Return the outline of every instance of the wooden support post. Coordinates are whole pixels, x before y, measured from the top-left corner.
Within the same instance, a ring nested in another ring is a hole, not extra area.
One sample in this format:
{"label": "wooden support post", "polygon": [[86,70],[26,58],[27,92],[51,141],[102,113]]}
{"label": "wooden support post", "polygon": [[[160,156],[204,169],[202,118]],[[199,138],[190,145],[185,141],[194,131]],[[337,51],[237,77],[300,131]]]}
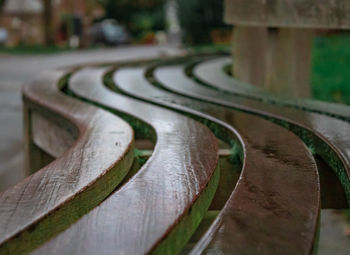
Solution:
{"label": "wooden support post", "polygon": [[[287,96],[310,97],[310,86],[309,82],[311,50],[314,29],[350,29],[350,0],[325,0],[321,1],[313,0],[248,0],[225,0],[224,17],[225,22],[235,26],[234,53],[234,75],[241,80],[259,86],[263,85],[269,91]],[[277,28],[277,33],[268,36],[268,41],[260,33],[265,33],[268,27]],[[263,69],[257,69],[258,65],[264,66],[266,73],[260,73]],[[259,80],[265,76],[264,81]]]}
{"label": "wooden support post", "polygon": [[25,175],[28,176],[32,173],[31,166],[31,161],[32,161],[31,157],[33,146],[32,138],[31,123],[31,113],[30,109],[26,106],[24,104],[23,109],[23,128],[24,134],[23,132],[24,144],[24,167]]}
{"label": "wooden support post", "polygon": [[266,69],[266,62],[267,42],[267,27],[261,27],[235,26],[233,34],[233,54],[234,58],[233,71],[234,76],[240,80],[246,82],[259,86],[263,86],[264,85]]}
{"label": "wooden support post", "polygon": [[[24,106],[23,110],[24,124],[24,151],[25,155],[24,166],[25,176],[28,176],[45,166],[55,159],[50,155],[36,145],[34,141],[33,125],[37,118],[33,118],[33,113],[28,107]],[[38,132],[37,136],[48,132],[46,131],[51,129],[40,129],[35,131]],[[65,137],[61,138],[64,140]]]}
{"label": "wooden support post", "polygon": [[311,53],[313,34],[314,29],[292,28],[280,28],[276,31],[269,32],[269,49],[266,60],[267,61],[266,78],[264,87],[268,90],[276,94],[277,94],[295,97],[310,97],[310,79]]}

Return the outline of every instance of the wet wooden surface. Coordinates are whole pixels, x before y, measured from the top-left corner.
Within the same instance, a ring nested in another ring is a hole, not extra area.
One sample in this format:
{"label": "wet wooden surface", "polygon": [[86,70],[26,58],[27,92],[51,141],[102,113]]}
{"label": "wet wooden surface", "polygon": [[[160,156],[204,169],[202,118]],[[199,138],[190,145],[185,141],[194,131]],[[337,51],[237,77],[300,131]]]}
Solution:
{"label": "wet wooden surface", "polygon": [[349,123],[339,119],[315,113],[307,112],[290,107],[278,106],[225,93],[201,86],[186,76],[181,65],[174,66],[160,67],[155,70],[154,74],[156,79],[167,88],[190,97],[199,99],[237,109],[277,121],[282,125],[286,126],[301,137],[308,146],[312,146],[315,151],[322,156],[327,163],[333,168],[341,181],[349,202],[350,200],[350,160],[350,148],[349,150],[350,139],[347,134],[350,132],[350,127]]}
{"label": "wet wooden surface", "polygon": [[[275,97],[267,92],[249,84],[244,83],[231,76],[224,71],[224,68],[233,63],[230,57],[219,57],[201,60],[192,65],[190,70],[186,70],[192,77],[192,78],[209,87],[218,90],[228,92],[234,95],[251,98],[253,99],[290,107],[301,108],[305,111],[318,111],[321,115],[331,116],[349,121],[350,108],[346,105],[322,102],[322,101],[304,99],[284,98]],[[345,195],[337,177],[329,170],[331,170],[319,156],[315,157],[319,169],[321,185],[322,208],[347,208]]]}
{"label": "wet wooden surface", "polygon": [[264,101],[280,105],[292,107],[336,117],[342,119],[350,120],[350,107],[346,105],[333,103],[324,102],[315,100],[295,98],[291,98],[290,95],[282,95],[281,97],[277,97],[258,87],[241,81],[231,76],[224,72],[223,68],[232,63],[232,58],[228,57],[221,57],[207,58],[202,59],[197,62],[190,71],[194,78],[198,80],[207,86],[216,89],[228,92],[235,95],[257,100]]}
{"label": "wet wooden surface", "polygon": [[[193,254],[203,252],[210,243],[210,252],[220,253],[224,254],[234,252],[239,254],[249,250],[248,254],[310,254],[314,243],[320,206],[318,175],[312,156],[302,142],[290,132],[272,123],[259,118],[230,109],[196,101],[161,90],[151,85],[144,77],[145,68],[122,68],[116,72],[114,79],[116,84],[123,92],[138,98],[167,106],[181,111],[199,115],[205,118],[214,117],[215,121],[232,129],[236,130],[237,138],[242,144],[244,151],[244,165],[240,179],[225,206],[210,229],[207,236],[199,243]],[[171,81],[177,86],[182,86],[175,77],[171,77]],[[300,232],[306,234],[301,237]],[[284,248],[288,246],[288,251]]]}
{"label": "wet wooden surface", "polygon": [[[73,146],[55,161],[0,194],[0,254],[20,254],[36,247],[56,233],[61,231],[78,218],[101,202],[121,181],[131,165],[133,158],[132,148],[133,140],[133,131],[127,123],[112,114],[69,98],[58,91],[57,82],[64,72],[58,71],[53,71],[40,77],[30,85],[25,87],[23,91],[24,100],[27,110],[51,119],[77,137]],[[27,130],[31,130],[31,126],[27,126]]]}
{"label": "wet wooden surface", "polygon": [[[154,68],[155,62],[143,62],[136,65],[123,63],[113,75],[106,73],[111,68],[85,67],[75,73],[69,80],[67,93],[74,98],[70,98],[57,89],[57,82],[65,71],[57,71],[40,78],[24,90],[25,99],[27,148],[34,156],[36,167],[48,159],[59,158],[50,164],[0,195],[0,215],[6,215],[0,221],[0,235],[11,237],[0,245],[0,254],[28,252],[60,232],[33,252],[33,254],[113,254],[117,253],[130,254],[188,254],[222,254],[314,254],[318,231],[320,208],[346,208],[346,197],[350,197],[348,133],[349,127],[346,108],[327,109],[327,104],[321,104],[321,115],[311,112],[319,109],[315,102],[298,102],[279,99],[248,85],[239,83],[222,72],[213,74],[211,70],[219,70],[228,59],[197,58],[193,57],[187,69],[183,58],[165,66],[161,63]],[[132,151],[132,129],[116,115],[128,121],[134,130],[138,144],[147,151]],[[141,168],[135,159],[132,166],[133,154],[148,160]],[[236,185],[237,166],[243,169]],[[131,167],[131,171],[116,190],[111,190],[117,186]],[[218,137],[221,141],[222,150],[218,150]],[[334,111],[338,118],[330,117]],[[295,108],[306,108],[305,112]],[[64,137],[64,142],[56,140]],[[318,154],[313,157],[311,151]]]}
{"label": "wet wooden surface", "polygon": [[171,111],[147,104],[113,93],[102,85],[102,79],[105,69],[92,69],[86,68],[73,75],[69,83],[69,88],[80,96],[111,109],[128,114],[149,124],[154,128],[156,135],[156,144],[152,155],[144,166],[121,188],[108,197],[103,203],[94,209],[69,228],[34,252],[36,254],[116,254],[143,254],[151,252],[162,254],[171,254],[179,252],[199,223],[202,216],[206,213],[215,191],[219,175],[218,169],[216,169],[218,157],[218,145],[215,137],[208,128],[189,118]]}

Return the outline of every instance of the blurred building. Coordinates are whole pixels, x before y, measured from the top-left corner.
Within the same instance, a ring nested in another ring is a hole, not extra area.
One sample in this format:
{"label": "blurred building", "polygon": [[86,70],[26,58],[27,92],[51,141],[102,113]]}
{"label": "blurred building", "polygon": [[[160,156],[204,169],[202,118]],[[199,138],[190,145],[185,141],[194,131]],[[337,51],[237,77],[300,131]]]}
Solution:
{"label": "blurred building", "polygon": [[19,44],[19,43],[34,44],[42,43],[43,39],[42,26],[42,16],[43,8],[42,4],[40,0],[7,0],[4,5],[0,18],[0,27],[7,29],[8,38],[6,44],[11,46]]}
{"label": "blurred building", "polygon": [[[8,39],[6,45],[11,46],[22,44],[32,45],[37,44],[43,44],[44,40],[44,22],[43,13],[44,11],[43,0],[6,0],[0,15],[0,27],[7,29]],[[77,0],[52,0],[52,21],[53,25],[52,30],[53,35],[56,44],[63,44],[69,42],[73,35],[76,38],[84,38],[86,29],[92,22],[94,19],[104,16],[104,11],[95,1]]]}
{"label": "blurred building", "polygon": [[77,0],[73,1],[69,0],[56,0],[56,3],[55,3],[57,11],[55,11],[54,20],[56,34],[55,35],[56,43],[59,44],[65,43],[74,44],[78,43],[80,47],[81,46],[86,46],[88,43],[87,31],[93,22],[94,19],[100,18],[104,16],[104,10],[97,3],[97,1]]}

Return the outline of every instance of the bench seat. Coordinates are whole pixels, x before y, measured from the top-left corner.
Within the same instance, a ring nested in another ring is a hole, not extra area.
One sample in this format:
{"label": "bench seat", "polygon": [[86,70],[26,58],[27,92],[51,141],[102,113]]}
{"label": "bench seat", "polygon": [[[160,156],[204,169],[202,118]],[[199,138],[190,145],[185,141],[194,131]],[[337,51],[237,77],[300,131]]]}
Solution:
{"label": "bench seat", "polygon": [[143,254],[155,249],[154,253],[162,254],[178,252],[196,228],[207,209],[215,192],[219,176],[217,167],[218,153],[217,142],[213,134],[204,126],[193,120],[179,114],[118,95],[110,92],[98,84],[105,69],[92,70],[88,68],[79,71],[71,76],[69,86],[75,88],[78,95],[87,94],[85,98],[98,104],[109,110],[129,115],[149,124],[155,130],[155,148],[147,163],[127,182],[119,189],[112,194],[101,204],[83,217],[79,221],[37,250],[33,254],[111,254],[117,250],[122,254]]}
{"label": "bench seat", "polygon": [[224,68],[232,64],[232,58],[224,56],[218,56],[220,57],[202,58],[184,69],[196,80],[210,88],[220,90],[231,93],[235,95],[279,105],[287,106],[297,108],[306,111],[314,112],[331,116],[348,121],[350,120],[350,107],[345,105],[301,98],[289,98],[288,95],[284,98],[275,96],[259,87],[244,83],[227,74],[224,70]]}
{"label": "bench seat", "polygon": [[[168,106],[177,109],[176,104],[200,111],[213,117],[235,129],[239,136],[237,140],[241,142],[244,149],[244,161],[241,176],[231,195],[205,237],[197,244],[192,253],[197,254],[203,253],[206,248],[210,252],[226,254],[233,250],[239,254],[244,250],[251,254],[281,254],[287,244],[291,248],[286,254],[310,254],[313,249],[314,238],[317,232],[319,207],[319,187],[317,171],[311,156],[301,141],[290,132],[262,119],[230,109],[192,100],[160,90],[152,85],[143,76],[145,70],[138,68],[122,68],[116,70],[115,83],[118,88],[124,92],[139,98],[165,104],[172,103]],[[300,238],[299,232],[308,233],[308,242],[305,241],[305,237]],[[177,88],[181,86],[175,79],[169,79]],[[298,170],[301,166],[304,170],[301,177]],[[218,239],[220,244],[214,244],[214,236]],[[261,237],[261,232],[265,233],[267,239]],[[305,221],[309,223],[305,229]],[[303,179],[302,183],[297,180]],[[211,247],[207,246],[212,242]],[[287,140],[288,144],[283,143]]]}
{"label": "bench seat", "polygon": [[277,98],[250,85],[239,83],[223,71],[223,66],[229,64],[225,57],[209,55],[115,63],[104,65],[91,64],[53,71],[39,77],[23,90],[25,117],[25,139],[29,170],[27,178],[0,194],[0,254],[145,254],[315,254],[320,225],[320,208],[347,208],[350,200],[350,157],[347,136],[349,129],[346,107],[331,108],[328,104]]}
{"label": "bench seat", "polygon": [[[346,121],[321,114],[299,110],[292,107],[286,107],[282,105],[275,105],[245,98],[213,90],[199,85],[193,80],[186,76],[181,65],[158,67],[154,73],[154,77],[167,89],[183,94],[190,97],[237,109],[267,118],[295,132],[301,139],[327,162],[333,169],[338,176],[342,184],[349,203],[350,205],[350,152],[348,148],[349,140],[347,135],[350,131],[350,125]],[[173,82],[175,77],[177,82]]]}
{"label": "bench seat", "polygon": [[[70,98],[62,94],[58,88],[58,83],[65,71],[53,71],[40,77],[29,85],[24,87],[23,93],[27,122],[26,130],[29,134],[27,138],[27,147],[33,147],[31,136],[37,130],[32,130],[31,116],[34,113],[57,125],[76,138],[74,144],[56,160],[0,194],[0,254],[18,254],[32,249],[68,226],[77,219],[100,203],[121,181],[130,168],[133,160],[133,132],[131,128],[125,121],[105,111]],[[41,158],[32,158],[34,162]],[[47,130],[38,130],[42,132],[50,132]]]}

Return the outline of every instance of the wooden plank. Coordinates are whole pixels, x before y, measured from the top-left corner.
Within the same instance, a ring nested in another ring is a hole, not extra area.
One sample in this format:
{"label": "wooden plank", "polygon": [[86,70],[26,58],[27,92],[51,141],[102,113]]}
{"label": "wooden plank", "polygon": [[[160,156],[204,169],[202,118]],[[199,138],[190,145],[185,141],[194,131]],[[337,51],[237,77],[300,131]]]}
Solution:
{"label": "wooden plank", "polygon": [[350,205],[350,152],[348,148],[349,140],[348,135],[350,131],[350,126],[347,122],[327,116],[303,111],[287,107],[271,105],[260,101],[252,100],[209,89],[203,86],[200,86],[195,82],[186,76],[181,65],[157,68],[154,75],[165,87],[169,89],[190,97],[241,110],[268,118],[290,129],[301,137],[306,144],[314,149],[336,173],[342,184],[349,203]]}
{"label": "wooden plank", "polygon": [[55,158],[59,157],[72,146],[76,139],[76,137],[72,134],[63,128],[58,126],[47,118],[43,117],[35,112],[33,112],[31,118],[32,128],[31,126],[32,133],[32,137],[33,143],[46,152],[52,157]]}
{"label": "wooden plank", "polygon": [[231,24],[248,26],[281,27],[321,28],[334,29],[346,29],[350,28],[350,2],[346,0],[327,0],[323,1],[311,0],[263,0],[252,0],[248,1],[244,0],[225,0],[224,18],[227,23]]}
{"label": "wooden plank", "polygon": [[194,65],[190,71],[194,78],[203,83],[215,89],[221,90],[246,96],[258,97],[262,93],[266,94],[266,91],[262,88],[253,85],[239,80],[236,77],[226,74],[223,69],[227,66],[234,65],[235,61],[231,56],[218,56],[211,59],[204,58],[200,60]]}
{"label": "wooden plank", "polygon": [[234,27],[233,54],[236,63],[232,66],[232,72],[237,79],[243,82],[253,84],[259,87],[263,87],[268,91],[277,95],[286,95],[306,98],[310,96],[310,88],[309,79],[311,64],[311,50],[314,31],[313,29],[281,27],[275,30],[270,30],[266,27],[256,26],[247,26],[237,25]]}
{"label": "wooden plank", "polygon": [[31,120],[27,123],[25,123],[25,131],[30,137],[30,139],[25,139],[26,148],[26,175],[28,176],[44,167],[59,157],[72,146],[75,141],[77,137],[70,133],[64,129],[56,125],[48,119],[34,112],[31,112],[23,115],[29,115]]}
{"label": "wooden plank", "polygon": [[321,194],[321,205],[322,209],[346,209],[349,207],[347,201],[345,193],[343,188],[338,178],[334,172],[324,161],[320,156],[316,155],[315,159],[319,173],[320,180]]}
{"label": "wooden plank", "polygon": [[[328,0],[323,1],[311,0],[254,0],[250,1],[238,0],[225,0],[225,21],[234,25],[234,40],[233,44],[234,52],[237,61],[233,68],[235,76],[240,80],[264,87],[273,93],[281,95],[287,94],[300,97],[310,97],[310,86],[309,81],[311,50],[313,36],[315,28],[342,29],[350,29],[350,2],[346,0]],[[268,27],[278,28],[277,33],[267,33]],[[262,77],[263,81],[257,77]]]}
{"label": "wooden plank", "polygon": [[306,98],[310,97],[310,83],[311,53],[312,43],[314,32],[312,29],[288,28],[281,28],[276,31],[269,33],[269,46],[268,53],[266,56],[266,74],[264,84],[265,89],[277,95],[287,95],[290,97],[299,97]]}
{"label": "wooden plank", "polygon": [[[314,111],[316,108],[321,114],[332,115],[340,119],[345,119],[350,120],[348,116],[350,112],[350,108],[346,105],[321,102],[313,100],[300,100],[296,101],[289,98],[282,98],[274,97],[257,89],[253,86],[241,83],[233,77],[228,75],[223,72],[223,67],[230,64],[232,58],[226,57],[219,57],[212,59],[203,61],[194,66],[191,72],[195,79],[205,84],[210,87],[225,91],[240,96],[253,95],[253,99],[269,102],[280,105],[284,105],[297,108],[301,108],[307,111]],[[320,157],[316,157],[316,160],[320,176],[321,192],[321,200],[322,208],[330,208],[339,209],[347,207],[346,197],[343,189],[338,179],[332,170]]]}
{"label": "wooden plank", "polygon": [[288,95],[284,95],[280,97],[276,97],[257,87],[249,84],[244,83],[230,76],[223,72],[223,67],[231,63],[231,58],[227,57],[219,57],[208,60],[204,60],[193,67],[191,74],[198,80],[205,84],[206,86],[211,88],[225,91],[237,96],[240,96],[248,98],[272,103],[280,105],[298,108],[308,111],[315,112],[336,117],[336,118],[350,120],[350,107],[346,105],[326,102],[316,100],[292,98]]}
{"label": "wooden plank", "polygon": [[32,149],[33,145],[32,140],[31,121],[30,119],[31,115],[31,112],[24,104],[23,107],[23,140],[24,160],[24,170],[25,176],[26,176],[30,175],[32,171],[29,169],[34,169],[30,166],[32,162],[30,158],[30,154],[33,150]]}
{"label": "wooden plank", "polygon": [[86,68],[74,74],[70,82],[69,86],[74,93],[122,115],[126,113],[152,126],[156,133],[156,145],[151,157],[139,172],[101,204],[82,218],[68,229],[57,236],[37,250],[34,254],[112,254],[116,252],[122,254],[145,254],[151,252],[157,254],[174,254],[180,251],[192,234],[207,210],[215,191],[219,177],[217,166],[218,156],[218,146],[216,138],[207,127],[182,115],[113,93],[102,85],[102,79],[105,69],[99,68]]}
{"label": "wooden plank", "polygon": [[233,37],[233,55],[235,59],[235,65],[233,65],[232,71],[236,78],[244,82],[253,84],[259,87],[264,87],[265,82],[268,68],[266,60],[269,45],[268,42],[268,32],[266,27],[258,27],[236,26],[234,30]]}
{"label": "wooden plank", "polygon": [[[217,221],[221,224],[217,229],[225,245],[212,251],[216,253],[241,253],[248,250],[250,254],[311,254],[316,236],[319,213],[319,187],[317,171],[311,155],[302,142],[290,132],[272,123],[257,117],[226,108],[183,97],[157,88],[167,81],[167,88],[174,91],[191,90],[180,76],[172,75],[163,80],[158,77],[151,77],[148,72],[148,82],[144,76],[145,68],[119,68],[114,77],[115,83],[118,89],[131,96],[172,108],[190,115],[202,117],[215,130],[226,130],[223,140],[235,137],[238,142],[242,144],[244,153],[244,162],[241,176],[236,187],[231,195]],[[162,82],[153,86],[150,82],[155,78]],[[168,85],[172,83],[174,87]],[[240,227],[244,223],[244,228]],[[210,237],[215,238],[214,234]]]}
{"label": "wooden plank", "polygon": [[42,115],[65,128],[71,133],[77,135],[77,139],[72,147],[55,161],[0,194],[0,254],[20,254],[30,251],[60,231],[66,228],[84,214],[103,200],[118,184],[126,174],[133,161],[133,132],[129,125],[119,118],[109,113],[65,96],[58,90],[57,83],[65,71],[52,71],[41,76],[23,89],[24,102],[27,110]]}

